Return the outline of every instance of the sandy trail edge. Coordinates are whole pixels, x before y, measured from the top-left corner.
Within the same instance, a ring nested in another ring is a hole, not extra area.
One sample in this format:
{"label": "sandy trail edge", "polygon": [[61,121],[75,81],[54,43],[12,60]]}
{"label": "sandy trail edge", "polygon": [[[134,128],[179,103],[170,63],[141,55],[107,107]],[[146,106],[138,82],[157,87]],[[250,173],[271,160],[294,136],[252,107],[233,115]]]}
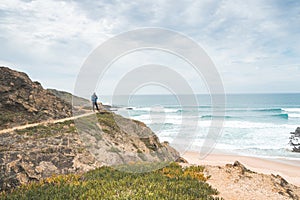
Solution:
{"label": "sandy trail edge", "polygon": [[5,133],[11,132],[15,130],[20,130],[28,128],[37,126],[43,124],[50,124],[62,122],[70,120],[73,120],[81,117],[88,116],[94,114],[94,112],[90,112],[88,113],[87,113],[80,115],[75,116],[67,118],[65,118],[54,120],[49,120],[41,122],[29,124],[19,126],[7,129],[0,130],[0,134]]}
{"label": "sandy trail edge", "polygon": [[288,182],[297,186],[300,186],[300,161],[296,160],[286,160],[282,159],[278,160],[269,160],[260,158],[243,156],[236,155],[220,154],[211,154],[206,157],[202,159],[200,158],[200,154],[196,152],[187,152],[182,155],[183,159],[184,158],[191,164],[201,165],[224,166],[227,164],[233,164],[235,160],[243,164],[246,168],[259,173],[268,174],[272,174],[276,175],[278,174],[288,181]]}

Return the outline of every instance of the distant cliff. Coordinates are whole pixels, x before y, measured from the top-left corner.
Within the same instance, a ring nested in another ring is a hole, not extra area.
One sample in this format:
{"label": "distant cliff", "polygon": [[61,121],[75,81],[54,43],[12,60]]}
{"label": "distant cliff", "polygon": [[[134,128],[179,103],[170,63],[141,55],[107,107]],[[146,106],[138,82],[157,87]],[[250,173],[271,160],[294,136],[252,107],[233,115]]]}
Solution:
{"label": "distant cliff", "polygon": [[68,103],[72,104],[72,98],[75,98],[77,104],[80,105],[90,105],[90,101],[86,99],[73,95],[71,93],[63,91],[61,91],[54,89],[46,89],[52,93],[56,96]]}
{"label": "distant cliff", "polygon": [[71,116],[72,109],[71,104],[59,98],[49,91],[43,89],[40,83],[31,81],[29,77],[24,73],[13,70],[6,67],[0,67],[0,130],[11,127],[28,123],[43,121],[51,119],[56,119],[63,118]]}
{"label": "distant cliff", "polygon": [[[71,104],[72,104],[74,101],[76,106],[80,105],[81,108],[87,109],[91,109],[91,104],[90,100],[88,100],[84,98],[73,95],[71,93],[54,89],[46,89],[49,91],[54,94],[54,95],[67,102]],[[111,108],[111,106],[109,105],[104,105],[100,102],[98,102],[98,107],[102,108],[106,110],[110,110]]]}

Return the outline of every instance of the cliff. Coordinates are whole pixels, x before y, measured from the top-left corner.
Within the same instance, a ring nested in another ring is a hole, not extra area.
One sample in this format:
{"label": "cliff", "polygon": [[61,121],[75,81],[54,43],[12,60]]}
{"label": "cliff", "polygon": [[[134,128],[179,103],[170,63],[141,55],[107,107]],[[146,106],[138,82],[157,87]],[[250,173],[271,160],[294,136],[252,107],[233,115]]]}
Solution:
{"label": "cliff", "polygon": [[49,121],[38,124],[28,128],[12,130],[2,128],[12,127],[22,124],[42,121],[50,119],[65,118],[71,116],[71,105],[66,101],[54,95],[49,91],[43,89],[39,83],[32,82],[26,74],[1,67],[0,83],[1,99],[1,116],[11,116],[8,121],[1,121],[0,146],[0,190],[9,190],[17,186],[58,174],[81,173],[105,165],[119,167],[134,163],[164,163],[176,160],[179,156],[178,152],[166,143],[161,143],[156,135],[142,122],[124,118],[109,111],[103,110],[99,113],[89,113],[57,122]]}
{"label": "cliff", "polygon": [[75,98],[77,104],[82,105],[88,105],[88,106],[90,105],[90,101],[86,99],[70,94],[72,93],[67,92],[54,89],[46,89],[49,91],[59,98],[71,104],[72,104],[72,99]]}
{"label": "cliff", "polygon": [[29,123],[38,122],[53,119],[57,119],[61,118],[70,117],[72,112],[71,104],[59,98],[50,92],[51,91],[44,90],[40,83],[31,81],[27,74],[20,72],[12,70],[6,67],[0,67],[0,129],[10,128],[15,126]]}
{"label": "cliff", "polygon": [[[89,129],[83,134],[78,134],[74,121],[70,120],[58,123],[53,123],[40,125],[33,127],[0,134],[0,189],[4,190],[8,190],[22,184],[28,183],[31,181],[37,181],[55,174],[81,173],[104,165],[117,167],[131,163],[137,163],[168,162],[176,160],[179,156],[178,152],[166,143],[161,143],[155,134],[146,126],[143,123],[121,117],[110,112],[104,112],[101,114],[97,114],[99,125],[103,127],[104,132],[96,132]],[[114,122],[113,116],[126,123],[126,128],[120,129]],[[142,133],[144,137],[136,137]],[[88,120],[90,116],[84,117]]]}

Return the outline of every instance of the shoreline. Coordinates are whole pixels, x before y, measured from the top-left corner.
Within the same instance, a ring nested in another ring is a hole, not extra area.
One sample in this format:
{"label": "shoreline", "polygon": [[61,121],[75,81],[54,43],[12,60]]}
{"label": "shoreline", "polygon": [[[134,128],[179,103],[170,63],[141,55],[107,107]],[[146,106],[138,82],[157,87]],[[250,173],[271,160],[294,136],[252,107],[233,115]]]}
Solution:
{"label": "shoreline", "polygon": [[242,164],[248,169],[255,172],[269,175],[273,174],[276,175],[278,174],[290,183],[299,187],[300,185],[300,160],[293,160],[277,159],[279,160],[261,158],[248,156],[237,155],[233,154],[221,153],[220,152],[216,153],[212,153],[208,155],[204,158],[200,158],[199,152],[188,151],[181,155],[185,159],[191,164],[201,165],[218,166],[224,166],[227,164],[232,164],[236,161],[238,161]]}

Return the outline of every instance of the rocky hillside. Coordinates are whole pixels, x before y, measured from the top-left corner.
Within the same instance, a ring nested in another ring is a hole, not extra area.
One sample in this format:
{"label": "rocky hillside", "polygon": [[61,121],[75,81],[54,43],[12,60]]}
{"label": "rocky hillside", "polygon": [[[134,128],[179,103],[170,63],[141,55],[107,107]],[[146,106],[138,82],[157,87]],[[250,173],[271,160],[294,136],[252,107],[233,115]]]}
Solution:
{"label": "rocky hillside", "polygon": [[[9,190],[19,185],[28,183],[32,181],[37,181],[55,174],[64,174],[84,172],[105,165],[120,167],[123,169],[144,163],[164,164],[175,160],[179,157],[179,153],[165,142],[161,143],[158,138],[144,123],[137,121],[125,118],[103,109],[100,113],[94,114],[87,114],[73,120],[70,119],[57,123],[50,122],[23,129],[15,130],[3,130],[0,134],[0,192],[3,190]],[[39,83],[31,81],[25,73],[17,72],[1,66],[0,71],[0,96],[1,130],[10,127],[17,126],[21,124],[43,121],[48,119],[65,118],[71,116],[71,105],[67,102],[47,90],[43,89]]]}
{"label": "rocky hillside", "polygon": [[[37,181],[55,174],[80,173],[105,165],[118,167],[131,166],[135,163],[163,163],[173,161],[179,157],[179,153],[165,142],[161,143],[154,133],[141,122],[123,118],[110,112],[104,112],[96,115],[99,124],[102,128],[103,132],[90,129],[94,125],[86,123],[87,129],[82,133],[78,134],[76,127],[79,124],[71,120],[54,124],[39,125],[35,127],[0,134],[0,190],[9,190],[19,185],[28,183],[31,181]],[[123,121],[127,125],[121,129],[113,122],[115,116]],[[92,116],[83,117],[87,123]],[[144,137],[136,137],[140,135]]]}
{"label": "rocky hillside", "polygon": [[53,119],[65,118],[71,116],[71,111],[72,111],[70,103],[66,102],[59,98],[49,91],[43,89],[40,83],[31,81],[29,77],[24,73],[12,70],[6,67],[0,67],[0,129],[3,129],[13,127],[19,125]]}
{"label": "rocky hillside", "polygon": [[[154,162],[166,161],[167,162],[174,161],[179,157],[179,153],[166,142],[160,143],[158,138],[144,123],[134,120],[128,119],[110,112],[104,112],[97,115],[96,123],[92,123],[94,116],[92,115],[75,121],[81,138],[87,145],[88,150],[103,164],[106,165],[120,167],[118,166],[131,163]],[[93,127],[93,124],[96,124],[97,127]]]}

